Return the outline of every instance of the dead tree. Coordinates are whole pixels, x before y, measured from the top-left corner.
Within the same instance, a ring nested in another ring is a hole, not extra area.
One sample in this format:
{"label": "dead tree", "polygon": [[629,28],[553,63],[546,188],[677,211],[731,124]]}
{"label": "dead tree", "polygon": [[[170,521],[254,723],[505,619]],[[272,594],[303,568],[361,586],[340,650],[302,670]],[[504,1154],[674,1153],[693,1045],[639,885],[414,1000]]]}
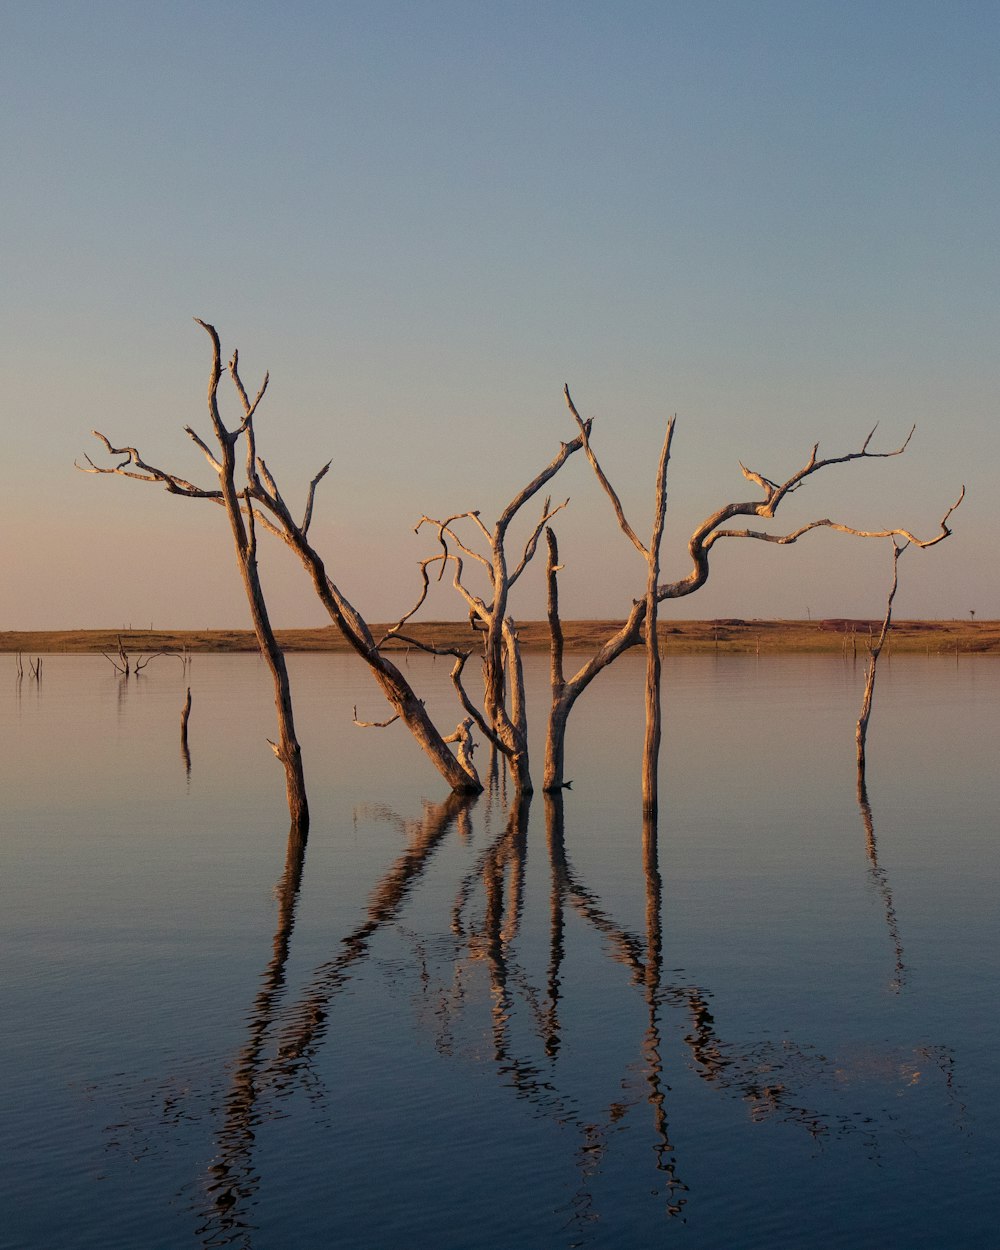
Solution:
{"label": "dead tree", "polygon": [[867,731],[871,713],[878,661],[888,636],[891,625],[893,604],[898,585],[898,560],[909,543],[898,544],[893,538],[893,574],[891,586],[888,594],[885,614],[879,637],[870,647],[861,710],[856,729],[857,764],[859,780],[859,786],[863,786],[866,766],[866,757],[865,752]]}
{"label": "dead tree", "polygon": [[[424,706],[402,673],[381,653],[364,618],[329,577],[324,562],[308,538],[317,487],[331,465],[324,465],[309,484],[302,521],[295,520],[263,458],[257,455],[254,419],[268,384],[267,374],[255,398],[251,399],[240,377],[238,351],[230,359],[228,370],[244,414],[238,426],[230,432],[222,423],[217,395],[222,375],[220,340],[214,326],[198,321],[212,341],[213,357],[209,386],[209,409],[219,455],[190,427],[184,428],[220,478],[220,489],[203,489],[176,475],[147,463],[134,447],[114,448],[105,435],[95,432],[110,454],[127,457],[113,467],[98,467],[87,456],[86,472],[109,473],[163,485],[169,493],[209,500],[226,507],[259,641],[275,677],[280,734],[275,752],[285,765],[290,778],[295,770],[304,804],[300,754],[292,723],[290,696],[284,662],[267,619],[266,606],[257,573],[256,530],[258,525],[283,541],[296,554],[309,575],[318,598],[351,647],[364,659],[387,699],[454,791],[476,793],[483,789],[471,761],[471,745],[462,724],[447,740],[432,722]],[[236,445],[243,438],[246,462],[240,490],[235,487]],[[449,740],[461,743],[458,757],[449,749]]]}
{"label": "dead tree", "polygon": [[[470,511],[439,519],[422,516],[415,527],[417,533],[426,525],[435,527],[442,552],[420,562],[422,586],[416,603],[387,634],[420,646],[425,645],[401,632],[426,600],[430,582],[428,570],[437,564],[439,582],[450,563],[453,573],[453,587],[466,603],[472,628],[483,634],[483,714],[474,707],[461,684],[461,660],[452,675],[462,704],[491,744],[505,756],[519,794],[531,793],[523,669],[515,620],[509,611],[511,590],[534,557],[541,532],[568,501],[553,506],[550,497],[545,497],[539,520],[534,525],[512,570],[507,550],[508,530],[520,510],[555,476],[569,457],[585,445],[585,430],[569,443],[564,443],[549,464],[511,499],[491,531],[483,522],[479,511]],[[485,572],[488,593],[479,594],[466,582],[466,559],[480,566]],[[462,521],[478,533],[488,555],[463,538],[457,527]]]}
{"label": "dead tree", "polygon": [[[789,546],[811,530],[826,528],[861,538],[897,538],[922,548],[935,545],[952,534],[947,522],[964,497],[964,488],[941,520],[939,533],[925,540],[900,527],[874,531],[855,528],[826,518],[811,521],[784,535],[755,530],[727,528],[726,523],[739,516],[772,519],[782,502],[815,474],[833,466],[862,460],[892,458],[904,453],[913,435],[913,428],[900,447],[883,453],[869,450],[874,428],[857,451],[820,459],[818,443],[814,445],[806,463],[781,484],[739,463],[744,478],[761,489],[763,499],[726,503],[707,517],[693,532],[687,545],[692,567],[686,576],[672,582],[660,582],[653,572],[654,550],[645,548],[627,520],[618,497],[604,473],[589,441],[590,422],[583,423],[566,387],[566,402],[581,431],[590,465],[613,505],[621,530],[646,557],[650,571],[646,595],[635,600],[626,621],[570,679],[563,678],[556,578],[560,568],[554,535],[549,538],[549,619],[552,642],[552,703],[547,740],[544,785],[547,792],[564,786],[565,736],[569,714],[575,702],[595,677],[629,648],[639,643],[645,626],[648,638],[655,635],[655,628],[649,629],[649,609],[669,599],[682,598],[698,590],[709,578],[711,549],[722,539],[749,539]],[[655,803],[655,790],[647,784],[652,776],[655,787],[656,733],[649,723],[650,682],[654,681],[655,659],[647,665],[647,730],[644,763],[644,804]],[[666,497],[666,468],[674,421],[670,422],[658,473],[655,517],[658,522]],[[659,536],[654,522],[655,557],[658,561]],[[655,656],[656,645],[650,640],[650,657]]]}
{"label": "dead tree", "polygon": [[[661,709],[660,696],[661,664],[657,626],[661,544],[664,529],[667,497],[667,473],[675,422],[673,417],[668,423],[657,471],[654,504],[654,519],[649,546],[644,545],[626,518],[619,497],[604,473],[590,445],[589,437],[590,425],[582,420],[566,386],[564,392],[567,404],[578,426],[587,457],[600,483],[613,505],[620,528],[647,563],[647,582],[644,600],[645,643],[646,647],[645,726],[642,779],[643,809],[649,815],[656,814],[658,797],[658,761],[661,736]],[[553,649],[552,680],[554,710],[558,698],[561,704],[562,719],[559,748],[560,757],[564,752],[566,718],[579,690],[568,695],[561,662],[561,635],[557,650]],[[553,616],[558,616],[555,580],[558,569],[555,538],[550,529],[547,536],[550,551],[549,572],[549,618],[551,631]],[[561,774],[558,780],[546,781],[545,789],[551,789],[561,784]]]}
{"label": "dead tree", "polygon": [[[111,455],[126,457],[121,463],[111,467],[99,467],[88,457],[86,466],[76,466],[93,473],[113,473],[134,479],[161,483],[170,493],[211,500],[223,506],[229,521],[237,560],[258,645],[272,675],[278,727],[278,741],[269,743],[285,770],[287,798],[292,830],[305,834],[310,823],[300,747],[296,737],[290,687],[284,656],[275,638],[259,576],[254,515],[249,499],[249,485],[236,486],[237,450],[241,437],[252,443],[249,433],[254,412],[265,394],[269,379],[266,374],[255,400],[246,404],[244,419],[231,431],[222,420],[218,395],[222,374],[221,345],[214,327],[199,321],[212,340],[213,354],[207,397],[210,421],[219,452],[213,455],[206,443],[187,426],[186,430],[206,454],[218,477],[218,489],[202,489],[181,478],[146,463],[134,446],[114,447],[104,434],[92,431]],[[230,368],[235,371],[238,356],[234,355]]]}

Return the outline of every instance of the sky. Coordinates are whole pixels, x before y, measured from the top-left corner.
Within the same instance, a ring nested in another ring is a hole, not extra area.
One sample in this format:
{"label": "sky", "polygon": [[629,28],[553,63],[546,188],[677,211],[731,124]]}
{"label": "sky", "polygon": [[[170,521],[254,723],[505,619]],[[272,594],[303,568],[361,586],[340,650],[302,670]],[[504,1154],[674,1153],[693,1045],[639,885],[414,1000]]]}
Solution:
{"label": "sky", "polygon": [[[296,512],[312,474],[330,458],[311,533],[339,587],[371,621],[395,620],[416,600],[419,560],[436,549],[417,519],[478,509],[488,524],[575,432],[561,392],[567,382],[634,528],[649,534],[656,464],[667,420],[675,415],[662,579],[685,576],[689,532],[724,502],[757,497],[738,464],[783,480],[810,456],[857,450],[877,423],[872,448],[893,449],[917,426],[905,456],[833,468],[790,496],[769,528],[778,533],[823,516],[863,529],[903,526],[929,537],[964,483],[968,491],[946,542],[901,559],[897,616],[1000,618],[998,468],[1000,8],[993,0],[531,0],[282,0],[136,2],[12,0],[4,6],[0,335],[3,423],[0,629],[245,627],[249,619],[222,509],[139,484],[76,471],[86,453],[103,463],[92,429],[207,487],[213,475],[183,426],[209,433],[205,400],[210,344],[193,317],[213,322],[253,390],[267,369],[271,384],[257,419],[258,445]],[[893,563],[888,545],[819,531],[792,547],[733,540],[717,545],[707,586],[666,608],[676,617],[881,617]],[[554,481],[566,617],[621,617],[645,588],[645,564],[624,538],[582,455],[573,456]],[[262,569],[276,626],[327,623],[293,555],[262,539]],[[520,580],[511,610],[524,619],[544,615],[542,559]],[[465,615],[445,584],[426,605],[430,619]],[[536,500],[510,542],[515,559],[541,504]]]}

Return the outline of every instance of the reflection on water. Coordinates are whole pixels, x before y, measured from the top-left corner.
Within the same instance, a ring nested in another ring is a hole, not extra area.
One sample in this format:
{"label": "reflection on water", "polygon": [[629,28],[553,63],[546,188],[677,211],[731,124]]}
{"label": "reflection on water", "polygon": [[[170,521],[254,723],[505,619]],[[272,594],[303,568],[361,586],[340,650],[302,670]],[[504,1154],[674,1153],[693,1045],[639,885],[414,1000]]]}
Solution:
{"label": "reflection on water", "polygon": [[[717,742],[721,731],[710,704],[769,697],[746,668],[729,669],[725,685],[668,683],[671,712],[685,707],[687,736],[668,759],[659,826],[609,787],[554,795],[512,802],[498,771],[484,796],[417,802],[411,783],[366,787],[370,797],[348,803],[336,825],[317,823],[310,846],[290,837],[277,883],[276,804],[258,818],[244,809],[224,835],[219,814],[184,840],[229,763],[206,724],[195,772],[176,778],[177,687],[149,684],[140,692],[101,687],[123,735],[113,750],[96,734],[78,764],[81,778],[108,759],[105,787],[78,797],[104,813],[104,833],[84,834],[77,810],[62,855],[99,855],[117,802],[129,836],[95,874],[74,871],[101,895],[105,929],[80,930],[95,951],[76,976],[119,999],[127,945],[148,944],[134,971],[175,1014],[191,1018],[164,1042],[126,1033],[115,1046],[98,1023],[107,1007],[73,1002],[82,1121],[104,1137],[101,1183],[131,1215],[118,1232],[86,1223],[94,1156],[79,1157],[88,1133],[61,1123],[65,1098],[34,1097],[34,1116],[53,1117],[46,1136],[66,1143],[40,1170],[63,1185],[71,1214],[56,1233],[42,1203],[21,1211],[24,1245],[387,1246],[434,1244],[448,1250],[645,1245],[673,1235],[700,1247],[889,1244],[931,1246],[960,1209],[976,1245],[987,1219],[984,1183],[967,1179],[969,1151],[988,1175],[981,1093],[993,1078],[958,1021],[982,991],[949,963],[947,986],[929,981],[928,952],[952,930],[923,910],[897,814],[905,791],[870,773],[896,890],[880,857],[868,789],[852,790],[850,717],[844,716],[844,772],[812,779],[784,822],[777,801],[787,788],[765,745],[727,789],[718,777],[684,782],[701,728]],[[29,959],[13,981],[36,1055],[67,1030],[53,1023],[74,991],[51,978],[67,956],[49,957],[28,905],[11,921]],[[57,842],[23,802],[7,834],[19,883],[39,907],[47,881],[34,847]],[[52,731],[43,699],[30,708],[18,682],[15,710],[29,753]],[[160,744],[134,797],[121,791],[140,726]],[[114,889],[99,881],[134,852],[157,858],[147,887],[133,866]],[[840,669],[812,700],[851,710],[855,691]],[[242,710],[225,720],[234,750],[248,752],[258,723]],[[913,1179],[932,1167],[948,1189],[912,1211]],[[829,758],[837,725],[820,731],[804,760]],[[52,665],[45,696],[66,716]],[[312,720],[327,712],[317,665]],[[205,988],[218,964],[217,1005],[209,1009]],[[868,870],[856,861],[859,810]],[[185,865],[216,841],[219,858]],[[791,689],[772,692],[787,718]],[[30,1135],[28,1114],[15,1114],[15,1131]],[[606,756],[607,739],[596,741],[591,767]],[[803,847],[803,812],[817,837]],[[885,993],[885,933],[893,971]],[[752,1213],[784,1211],[777,1225]],[[218,1022],[194,1029],[199,1011]],[[82,898],[67,879],[62,899]]]}
{"label": "reflection on water", "polygon": [[289,833],[284,871],[275,890],[278,913],[271,958],[266,968],[248,1020],[248,1040],[236,1058],[230,1090],[224,1105],[223,1122],[216,1138],[216,1155],[210,1167],[206,1193],[211,1205],[204,1222],[196,1231],[208,1245],[221,1245],[234,1238],[227,1235],[248,1232],[251,1226],[245,1220],[244,1209],[253,1199],[260,1181],[253,1160],[254,1130],[262,1117],[256,1106],[264,1077],[266,1039],[285,990],[285,972],[305,858],[306,838],[293,826]]}
{"label": "reflection on water", "polygon": [[879,864],[872,809],[868,796],[864,772],[859,770],[857,785],[859,806],[866,839],[866,848],[871,868],[871,876],[884,905],[886,926],[893,947],[895,960],[891,988],[898,993],[904,985],[906,976],[902,942],[891,890],[886,870]]}
{"label": "reflection on water", "polygon": [[[689,1194],[668,1125],[669,1086],[664,1078],[663,1029],[677,1020],[694,1074],[717,1091],[740,1099],[755,1125],[770,1119],[800,1127],[814,1141],[857,1133],[871,1158],[878,1158],[882,1134],[894,1131],[892,1117],[866,1108],[836,1115],[811,1100],[824,1090],[860,1081],[893,1084],[899,1092],[937,1073],[950,1092],[954,1086],[954,1058],[947,1047],[919,1047],[908,1053],[873,1047],[860,1054],[826,1056],[811,1044],[727,1041],[718,1035],[707,988],[682,982],[679,969],[664,979],[662,952],[662,894],[656,817],[643,819],[641,868],[645,897],[645,935],[629,932],[606,910],[598,893],[578,881],[567,855],[563,794],[543,796],[551,878],[549,945],[544,977],[536,983],[518,955],[517,944],[524,906],[530,796],[509,808],[500,832],[485,846],[458,886],[449,924],[456,941],[451,961],[439,967],[413,934],[424,994],[437,1001],[435,1050],[448,1058],[460,1013],[486,1010],[480,1027],[489,1032],[491,1062],[502,1087],[570,1135],[564,1148],[577,1169],[577,1186],[568,1203],[568,1245],[587,1245],[587,1228],[613,1216],[599,1208],[591,1184],[622,1125],[648,1106],[648,1136],[664,1218],[683,1217]],[[278,890],[278,924],[269,961],[248,1020],[248,1040],[236,1058],[204,1190],[207,1201],[197,1232],[205,1246],[253,1245],[254,1208],[263,1179],[254,1159],[255,1128],[278,1111],[275,1101],[290,1092],[296,1081],[311,1089],[325,1036],[335,1026],[336,998],[372,951],[372,939],[382,927],[399,924],[401,908],[442,840],[457,826],[465,842],[475,842],[474,797],[450,796],[444,803],[426,804],[419,820],[407,820],[383,806],[367,813],[403,832],[408,845],[372,891],[362,922],[343,938],[336,956],[316,968],[303,994],[292,1004],[282,1004],[294,912],[304,864],[304,843],[292,837]],[[559,1084],[558,1059],[564,1026],[559,1014],[560,970],[564,961],[567,905],[601,936],[607,958],[627,969],[629,983],[643,995],[646,1023],[625,1046],[626,1060],[615,1083],[621,1093],[596,1113]],[[903,968],[888,884],[878,866],[867,798],[863,800],[869,851],[897,946],[897,969]],[[465,990],[468,964],[485,965],[490,990],[485,1005]],[[511,1026],[523,1015],[527,1026],[515,1040]]]}

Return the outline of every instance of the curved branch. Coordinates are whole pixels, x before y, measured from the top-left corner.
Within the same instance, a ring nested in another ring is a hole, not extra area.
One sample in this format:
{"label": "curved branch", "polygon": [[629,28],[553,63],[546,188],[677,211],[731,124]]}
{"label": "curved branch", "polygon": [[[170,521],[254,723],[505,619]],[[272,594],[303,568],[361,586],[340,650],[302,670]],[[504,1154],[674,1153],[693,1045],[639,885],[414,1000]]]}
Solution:
{"label": "curved branch", "polygon": [[497,522],[492,540],[494,548],[501,544],[511,521],[523,505],[539,491],[559,470],[568,457],[585,446],[592,422],[590,420],[581,423],[581,434],[569,443],[561,443],[559,451],[549,464],[511,500]]}
{"label": "curved branch", "polygon": [[303,535],[307,534],[311,524],[316,489],[318,484],[328,472],[333,460],[327,462],[311,480],[308,489],[305,510],[302,523],[299,527]]}
{"label": "curved branch", "polygon": [[417,534],[424,524],[434,525],[438,530],[438,540],[446,557],[449,553],[445,535],[470,558],[475,560],[485,568],[492,584],[494,577],[494,570],[490,561],[478,552],[466,545],[459,535],[452,527],[455,520],[472,519],[489,540],[492,541],[481,520],[477,510],[453,515],[443,520],[422,516],[413,529]]}
{"label": "curved branch", "polygon": [[221,445],[230,448],[234,446],[239,433],[228,431],[222,420],[218,402],[218,389],[222,374],[221,353],[221,343],[215,327],[197,317],[193,319],[208,333],[212,343],[213,359],[210,374],[207,398],[209,413],[213,429]]}
{"label": "curved branch", "polygon": [[756,502],[736,502],[725,505],[703,521],[692,534],[688,545],[693,567],[687,576],[675,582],[661,585],[657,593],[658,600],[683,597],[700,588],[707,581],[709,569],[708,555],[717,538],[747,538],[784,545],[790,544],[812,529],[828,528],[860,538],[899,538],[921,548],[931,547],[951,535],[949,519],[965,497],[964,485],[955,503],[949,507],[940,523],[940,532],[931,538],[921,539],[903,527],[874,531],[863,530],[825,519],[810,522],[785,535],[774,535],[752,530],[730,530],[721,528],[725,521],[737,516],[756,516],[770,520],[784,498],[810,476],[826,467],[862,459],[891,458],[904,453],[914,433],[912,429],[900,447],[892,451],[879,453],[868,451],[874,429],[866,438],[860,451],[823,459],[818,458],[818,444],[814,445],[808,462],[780,486],[741,465],[744,476],[762,487],[766,498]]}
{"label": "curved branch", "polygon": [[[115,447],[103,433],[94,429],[91,434],[103,443],[110,455],[127,457],[121,464],[104,467],[95,464],[89,455],[84,455],[87,465],[83,466],[74,461],[74,466],[80,471],[92,474],[112,474],[135,480],[162,484],[168,492],[194,498],[207,498],[222,502],[222,490],[209,490],[199,487],[176,475],[145,462],[136,448],[131,446]],[[139,472],[129,471],[127,465],[133,465]]]}
{"label": "curved branch", "polygon": [[401,718],[399,713],[384,721],[360,721],[357,717],[357,705],[353,705],[353,724],[358,727],[367,728],[384,728],[391,725]]}

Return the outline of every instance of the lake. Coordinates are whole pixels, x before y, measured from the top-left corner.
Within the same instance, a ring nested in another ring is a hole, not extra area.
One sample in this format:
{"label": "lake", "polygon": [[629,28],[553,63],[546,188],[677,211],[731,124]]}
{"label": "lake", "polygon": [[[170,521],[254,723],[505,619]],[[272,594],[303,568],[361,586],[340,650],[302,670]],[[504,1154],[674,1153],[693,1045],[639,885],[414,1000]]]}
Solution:
{"label": "lake", "polygon": [[[452,798],[401,726],[360,730],[350,722],[387,715],[367,672],[348,655],[289,656],[313,822],[307,845],[288,844],[283,775],[264,739],[275,734],[269,676],[256,656],[160,657],[126,683],[102,657],[46,656],[40,683],[3,658],[2,975],[0,1246],[20,1250],[205,1247],[482,1250],[673,1246],[711,1250],[849,1247],[978,1248],[1000,1244],[996,1178],[1000,1169],[1000,913],[996,791],[1000,664],[988,658],[883,657],[868,744],[867,795],[858,800],[853,739],[863,667],[838,657],[666,657],[659,827],[643,826],[640,797],[643,657],[629,654],[580,699],[570,725],[566,795],[513,809],[503,783],[470,803]],[[449,728],[455,723],[446,662],[411,658],[410,679]],[[528,657],[536,778],[541,770],[548,659]],[[180,753],[179,718],[187,685],[192,689],[189,766]]]}

